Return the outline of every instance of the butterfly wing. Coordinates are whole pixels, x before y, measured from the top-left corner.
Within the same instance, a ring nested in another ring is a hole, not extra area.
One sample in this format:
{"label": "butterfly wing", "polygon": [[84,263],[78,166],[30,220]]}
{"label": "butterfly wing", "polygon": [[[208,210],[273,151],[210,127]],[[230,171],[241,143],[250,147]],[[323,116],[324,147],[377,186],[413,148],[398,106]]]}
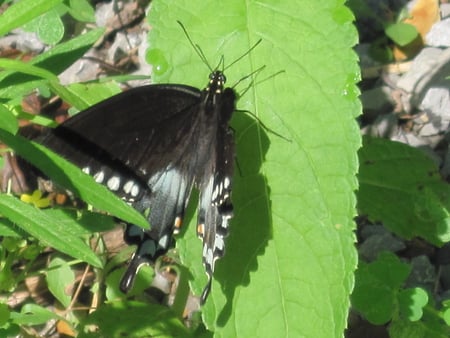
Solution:
{"label": "butterfly wing", "polygon": [[236,97],[234,91],[230,89],[225,89],[220,102],[218,115],[220,120],[216,136],[214,154],[214,161],[210,162],[203,175],[200,186],[200,198],[198,210],[197,235],[203,241],[202,259],[208,279],[207,285],[205,287],[200,299],[202,305],[206,300],[210,291],[216,260],[222,257],[225,251],[225,238],[228,234],[229,221],[233,215],[233,207],[231,201],[231,192],[235,153],[234,144],[234,136],[232,131],[228,126],[228,122],[235,109],[235,103]]}
{"label": "butterfly wing", "polygon": [[210,290],[215,261],[224,254],[224,240],[228,232],[228,222],[232,215],[232,207],[230,198],[234,156],[233,134],[227,125],[235,108],[236,95],[232,89],[223,89],[224,77],[221,72],[213,72],[210,77],[210,83],[204,91],[181,85],[154,85],[132,89],[91,107],[52,131],[43,143],[81,167],[95,178],[97,182],[106,184],[109,188],[132,203],[135,208],[144,213],[149,212],[150,230],[146,231],[132,225],[127,226],[125,238],[128,243],[139,245],[121,282],[120,288],[125,292],[129,290],[140,266],[155,259],[166,251],[171,241],[173,232],[181,225],[191,190],[194,184],[200,189],[200,196],[197,234],[203,241],[203,263],[209,279],[200,299],[203,304]]}
{"label": "butterfly wing", "polygon": [[166,251],[171,242],[173,230],[181,225],[184,213],[195,178],[195,163],[192,159],[192,154],[196,152],[196,145],[201,134],[199,109],[200,91],[192,87],[177,85],[151,85],[130,90],[100,103],[80,113],[53,130],[42,143],[74,163],[93,176],[98,183],[103,183],[120,196],[131,202],[137,210],[146,213],[151,209],[148,217],[152,229],[147,231],[132,225],[127,226],[125,238],[128,243],[138,245],[137,250],[121,283],[122,291],[128,291],[140,266],[154,260]]}
{"label": "butterfly wing", "polygon": [[153,174],[165,169],[176,159],[182,157],[189,145],[186,141],[196,132],[194,126],[198,115],[196,108],[199,102],[201,93],[198,89],[192,87],[179,85],[150,85],[129,90],[97,104],[78,114],[64,123],[53,131],[43,142],[56,152],[62,154],[67,158],[73,160],[83,167],[90,163],[110,161],[112,165],[130,169],[137,176],[146,181],[150,179]]}

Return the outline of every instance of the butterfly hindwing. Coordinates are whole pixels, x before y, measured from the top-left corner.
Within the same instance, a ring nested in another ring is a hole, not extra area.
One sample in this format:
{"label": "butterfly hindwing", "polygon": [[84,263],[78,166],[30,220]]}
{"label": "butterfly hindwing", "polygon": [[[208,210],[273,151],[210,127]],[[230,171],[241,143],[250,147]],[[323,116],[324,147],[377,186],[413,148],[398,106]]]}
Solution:
{"label": "butterfly hindwing", "polygon": [[164,254],[170,246],[172,241],[172,234],[177,231],[181,227],[185,210],[193,184],[193,179],[192,175],[183,175],[177,170],[173,169],[169,169],[161,173],[156,173],[150,180],[149,186],[151,191],[155,191],[147,197],[139,200],[134,204],[135,208],[145,213],[151,208],[148,218],[151,225],[151,229],[146,231],[139,227],[129,224],[125,232],[125,239],[128,244],[136,244],[138,247],[121,281],[120,286],[121,290],[125,293],[131,289],[139,268],[143,264],[148,264],[155,261],[158,257]]}
{"label": "butterfly hindwing", "polygon": [[201,303],[204,303],[210,291],[216,260],[224,255],[225,249],[225,238],[228,234],[229,221],[233,215],[233,209],[231,201],[231,191],[235,152],[234,147],[234,136],[232,131],[228,125],[228,121],[232,114],[235,108],[235,96],[234,91],[226,88],[217,107],[216,116],[220,117],[222,123],[219,123],[217,132],[215,138],[215,143],[214,156],[205,171],[200,186],[200,198],[198,210],[197,233],[203,244],[202,255],[202,259],[208,279],[207,284],[203,291],[200,299]]}

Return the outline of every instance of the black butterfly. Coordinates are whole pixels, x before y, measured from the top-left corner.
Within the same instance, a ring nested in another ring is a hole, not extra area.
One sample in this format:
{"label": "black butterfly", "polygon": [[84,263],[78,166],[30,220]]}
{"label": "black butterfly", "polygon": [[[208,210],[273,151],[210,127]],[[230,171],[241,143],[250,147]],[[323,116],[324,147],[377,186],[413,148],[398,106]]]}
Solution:
{"label": "black butterfly", "polygon": [[[202,90],[190,86],[177,84],[158,84],[134,88],[103,101],[78,114],[51,131],[45,138],[42,143],[80,167],[98,182],[103,184],[130,203],[147,217],[151,226],[149,231],[131,224],[127,226],[124,237],[127,244],[136,244],[137,248],[121,281],[120,287],[123,292],[130,291],[141,264],[154,262],[156,258],[164,254],[172,244],[172,234],[179,232],[192,189],[196,187],[200,193],[198,209],[197,236],[203,240],[203,262],[208,280],[200,298],[202,305],[210,292],[215,261],[223,256],[225,248],[224,240],[228,233],[229,220],[233,215],[231,192],[235,152],[233,130],[228,126],[238,98],[233,88],[223,88],[226,80],[223,70],[218,70],[224,58],[215,69],[211,68],[199,46],[193,43],[183,25],[178,22],[192,46],[211,72],[207,86]],[[229,65],[229,67],[248,54],[259,44],[261,39],[244,54]]]}
{"label": "black butterfly", "polygon": [[210,74],[208,86],[202,90],[189,86],[176,84],[155,84],[131,89],[97,104],[73,117],[51,131],[42,143],[80,167],[98,182],[103,184],[130,203],[138,210],[148,215],[151,229],[146,231],[134,225],[128,225],[125,234],[125,240],[130,244],[137,244],[137,249],[121,282],[121,288],[125,293],[131,288],[139,267],[143,264],[151,262],[166,252],[172,242],[172,236],[181,226],[192,188],[197,187],[200,192],[198,211],[197,233],[203,242],[203,262],[208,278],[208,282],[201,296],[201,302],[204,303],[210,291],[215,261],[224,254],[224,240],[228,232],[229,220],[234,213],[230,199],[234,160],[234,148],[233,133],[228,124],[235,109],[236,95],[233,89],[224,87],[225,77],[222,71],[215,70]]}

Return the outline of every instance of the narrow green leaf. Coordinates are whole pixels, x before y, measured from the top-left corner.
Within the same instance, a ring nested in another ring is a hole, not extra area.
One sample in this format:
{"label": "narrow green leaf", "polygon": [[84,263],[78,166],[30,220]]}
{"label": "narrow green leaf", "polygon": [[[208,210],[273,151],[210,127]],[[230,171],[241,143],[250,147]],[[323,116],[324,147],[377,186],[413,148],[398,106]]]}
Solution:
{"label": "narrow green leaf", "polygon": [[56,75],[46,70],[32,65],[33,64],[22,62],[24,61],[9,59],[4,59],[0,58],[0,68],[3,68],[7,70],[12,70],[23,73],[40,77],[44,79],[57,81],[58,79]]}
{"label": "narrow green leaf", "polygon": [[[39,115],[28,113],[23,111],[19,111],[18,113],[17,111],[17,119],[22,119],[27,120],[35,124],[37,124],[48,127],[52,127],[55,128],[58,124],[52,119],[48,117],[42,116],[44,115]],[[1,128],[5,130],[7,129],[3,128]]]}
{"label": "narrow green leaf", "polygon": [[[66,42],[59,44],[51,49],[33,58],[28,64],[37,66],[54,74],[59,74],[82,56],[103,33],[104,29],[100,28],[88,32]],[[36,81],[34,76],[29,75],[25,76],[22,74],[10,71],[4,71],[0,73],[0,81],[1,85],[0,92],[0,97],[12,99],[23,96],[36,88],[47,85],[46,81],[40,80]]]}
{"label": "narrow green leaf", "polygon": [[1,128],[2,128],[12,134],[16,133],[18,129],[18,122],[17,120],[10,110],[6,108],[3,104],[0,104],[0,114]]}
{"label": "narrow green leaf", "polygon": [[50,217],[50,216],[42,211],[11,196],[0,193],[0,213],[15,223],[21,228],[44,244],[54,248],[75,258],[83,260],[96,267],[101,267],[102,263],[96,255],[80,238],[73,236],[57,226],[60,219]]}
{"label": "narrow green leaf", "polygon": [[30,21],[44,13],[58,4],[62,2],[62,0],[21,0],[13,4],[4,12],[0,16],[0,35],[3,35],[8,32]]}
{"label": "narrow green leaf", "polygon": [[64,228],[69,233],[74,236],[79,236],[111,230],[117,225],[111,216],[85,210],[78,210],[58,208],[44,209],[43,211],[49,214],[53,217],[62,220],[58,225]]}
{"label": "narrow green leaf", "polygon": [[19,228],[10,221],[5,218],[2,216],[0,219],[0,236],[11,237],[23,237],[23,233],[20,228]]}
{"label": "narrow green leaf", "polygon": [[51,89],[65,101],[80,110],[83,110],[89,107],[89,105],[84,98],[71,90],[65,86],[60,84],[60,83],[54,81],[49,83]]}

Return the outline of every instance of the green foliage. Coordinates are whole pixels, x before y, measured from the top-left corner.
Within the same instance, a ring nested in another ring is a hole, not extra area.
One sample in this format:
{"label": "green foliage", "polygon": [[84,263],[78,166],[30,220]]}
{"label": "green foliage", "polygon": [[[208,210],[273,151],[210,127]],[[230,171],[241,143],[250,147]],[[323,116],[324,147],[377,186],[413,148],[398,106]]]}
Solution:
{"label": "green foliage", "polygon": [[18,123],[12,112],[4,106],[5,105],[0,104],[0,119],[2,122],[2,128],[8,132],[14,134],[17,132],[18,128]]}
{"label": "green foliage", "polygon": [[386,140],[366,137],[360,152],[360,169],[359,176],[360,188],[358,192],[358,207],[362,214],[368,215],[371,220],[381,220],[387,228],[402,237],[408,239],[419,236],[434,244],[439,246],[450,240],[450,220],[449,216],[450,200],[450,187],[442,181],[436,164],[421,151],[403,144]]}
{"label": "green foliage", "polygon": [[35,32],[41,41],[50,45],[54,45],[58,43],[63,39],[65,32],[65,27],[61,17],[67,13],[74,17],[77,21],[91,22],[95,21],[93,9],[87,0],[66,1],[64,4],[62,0],[22,0],[9,7],[0,20],[0,35],[4,34],[12,29],[20,26],[27,31]]}
{"label": "green foliage", "polygon": [[46,274],[46,280],[49,290],[62,305],[66,308],[68,308],[71,302],[71,297],[66,290],[67,286],[74,285],[75,276],[67,261],[58,257],[54,257],[51,261],[48,266],[48,270]]}
{"label": "green foliage", "polygon": [[398,312],[398,292],[410,272],[410,268],[407,264],[400,262],[399,258],[393,254],[389,253],[385,253],[380,255],[376,261],[369,264],[360,261],[355,277],[355,288],[352,295],[352,303],[356,310],[363,313],[364,317],[372,323],[378,325],[384,324],[391,320],[394,314]]}
{"label": "green foliage", "polygon": [[[393,60],[393,55],[391,45],[393,44],[402,47],[414,41],[419,35],[416,27],[410,24],[401,21],[408,16],[407,9],[404,8],[397,13],[392,11],[392,8],[380,6],[379,11],[374,11],[373,7],[369,6],[367,1],[353,0],[349,0],[348,5],[354,12],[356,16],[361,23],[361,26],[367,26],[367,22],[370,22],[372,35],[377,37],[372,41],[363,41],[370,42],[370,46],[369,50],[372,57],[381,62],[389,62]],[[373,34],[378,30],[382,34]],[[392,7],[396,6],[391,4]]]}
{"label": "green foliage", "polygon": [[391,338],[412,337],[430,337],[448,337],[450,329],[445,322],[447,309],[444,305],[439,311],[435,309],[425,290],[419,287],[411,288],[403,288],[404,283],[411,270],[409,265],[400,261],[398,257],[390,252],[381,253],[375,262],[369,263],[360,262],[355,278],[355,288],[352,295],[352,304],[354,309],[370,322],[376,325],[384,325],[389,323],[389,333]]}
{"label": "green foliage", "polygon": [[413,41],[418,37],[418,32],[415,26],[405,23],[399,22],[397,23],[391,24],[386,27],[385,30],[386,35],[397,45],[402,47],[407,45]]}
{"label": "green foliage", "polygon": [[62,0],[22,0],[10,6],[0,17],[0,35],[3,35],[10,31],[23,25],[31,21],[42,14],[47,12],[53,8],[58,4],[62,2]]}
{"label": "green foliage", "polygon": [[[12,221],[29,234],[38,239],[44,244],[87,262],[99,268],[102,264],[98,257],[91,250],[84,241],[79,238],[73,237],[66,229],[62,227],[59,218],[53,218],[46,212],[24,203],[22,203],[12,196],[4,195],[0,195],[0,214]],[[49,227],[49,224],[54,224],[56,227]],[[62,237],[65,241],[60,241]]]}
{"label": "green foliage", "polygon": [[[354,242],[354,225],[357,158],[356,151],[360,145],[360,136],[354,119],[360,112],[355,83],[359,77],[356,57],[351,48],[357,41],[351,14],[339,0],[313,2],[304,0],[294,3],[236,2],[153,1],[149,19],[152,26],[148,58],[153,64],[155,82],[183,83],[203,88],[210,70],[201,62],[176,21],[182,22],[195,42],[199,44],[213,68],[224,55],[225,67],[244,54],[261,38],[261,45],[226,70],[229,86],[237,85],[236,89],[241,95],[236,108],[250,112],[271,129],[265,129],[258,121],[241,111],[236,112],[231,125],[236,133],[238,169],[234,179],[233,198],[235,211],[225,257],[218,262],[212,294],[203,308],[203,320],[210,332],[197,322],[193,331],[186,330],[174,312],[159,306],[117,300],[120,295],[116,290],[119,269],[98,282],[106,280],[108,304],[102,304],[78,325],[79,337],[158,336],[215,336],[219,337],[280,336],[340,337],[345,329],[356,261]],[[74,259],[58,255],[44,271],[49,290],[65,307],[70,303],[64,292],[73,281],[69,266],[82,260],[92,264],[100,277],[113,270],[101,255],[87,245],[89,235],[101,230],[98,219],[59,210],[41,210],[7,195],[0,195],[0,213],[8,218],[0,223],[0,230],[22,245],[31,237]],[[75,38],[58,43],[54,47],[27,63],[5,61],[0,76],[0,99],[13,114],[20,115],[21,98],[36,88],[55,93],[78,109],[84,109],[96,100],[117,92],[113,84],[104,84],[61,86],[54,77],[83,54],[103,32],[95,30]],[[0,129],[0,138],[19,154],[38,167],[54,180],[97,208],[138,224],[141,220],[80,171],[48,151],[15,135],[15,125],[9,123],[6,131]],[[204,270],[201,264],[201,244],[195,236],[195,203],[191,203],[185,223],[193,222],[177,240],[181,258],[190,273],[179,274],[184,279],[191,279],[194,293],[199,294],[205,283]],[[5,315],[0,330],[13,332],[22,325],[36,325],[52,318],[43,308],[32,306]],[[23,10],[3,13],[2,18],[11,28],[20,26],[24,16],[30,20],[55,9],[56,3],[35,16]],[[20,256],[18,249],[1,257],[14,263]],[[7,268],[10,280],[12,289],[20,279]],[[238,81],[263,66],[264,70],[257,72],[246,81]],[[70,323],[76,326],[81,318],[75,318]],[[91,332],[92,325],[99,327],[96,332]],[[59,36],[50,31],[53,41]],[[281,138],[269,130],[286,136]],[[224,18],[226,25],[217,23]]]}
{"label": "green foliage", "polygon": [[423,308],[428,302],[428,295],[423,289],[415,287],[417,288],[412,288],[401,290],[398,296],[400,312],[404,317],[411,321],[416,321],[423,317]]}
{"label": "green foliage", "polygon": [[[14,235],[3,238],[0,249],[0,292],[9,292],[15,289],[19,283],[23,282],[26,275],[29,271],[30,266],[42,249],[42,246],[34,241],[27,242],[26,240],[14,234]],[[18,272],[12,268],[17,261],[21,261],[24,262],[24,267],[23,271]]]}
{"label": "green foliage", "polygon": [[[435,245],[439,246],[449,241],[449,222],[450,190],[448,184],[441,179],[436,164],[421,151],[403,144],[387,140],[366,137],[359,152],[360,162],[358,204],[361,213],[366,215],[372,220],[380,221],[388,228],[399,236],[408,239],[420,236]],[[382,254],[375,262],[368,264],[361,261],[356,274],[355,289],[352,296],[352,305],[369,321],[380,326],[390,321],[389,332],[391,338],[406,337],[448,337],[450,330],[448,319],[449,300],[435,304],[433,299],[422,288],[412,288],[404,289],[404,282],[410,271],[410,265],[401,262],[392,254]]]}
{"label": "green foliage", "polygon": [[61,41],[64,35],[64,25],[56,9],[52,9],[24,25],[24,29],[30,31],[35,32],[41,41],[44,43],[52,45],[56,44]]}
{"label": "green foliage", "polygon": [[10,337],[18,335],[20,331],[20,326],[34,326],[44,324],[50,320],[54,319],[57,320],[65,320],[53,312],[45,308],[35,304],[30,303],[23,306],[20,312],[7,311],[8,309],[4,310],[4,305],[0,303],[0,308],[3,308],[2,313],[6,322],[2,325],[0,325],[0,335],[3,337]]}
{"label": "green foliage", "polygon": [[[28,74],[25,77],[22,73],[27,73],[24,69],[18,73],[15,66],[12,70],[7,68],[0,75],[1,86],[0,91],[0,99],[5,100],[17,104],[23,96],[28,94],[37,88],[44,90],[50,91],[50,88],[58,95],[72,105],[80,109],[85,109],[88,105],[83,105],[83,97],[75,95],[68,95],[62,86],[56,82],[48,81],[45,77],[41,78]],[[35,57],[25,65],[33,65],[42,69],[43,72],[47,71],[55,75],[60,73],[81,57],[100,37],[103,33],[103,29],[94,29],[84,34],[63,42],[57,45],[45,52]],[[11,63],[14,67],[16,63]]]}
{"label": "green foliage", "polygon": [[[131,337],[159,337],[163,338],[182,337],[193,337],[188,330],[183,324],[168,308],[158,305],[135,302],[112,302],[103,306],[81,323],[78,338],[110,337],[115,338],[130,336]],[[98,330],[91,332],[89,331],[92,325],[98,326]]]}

